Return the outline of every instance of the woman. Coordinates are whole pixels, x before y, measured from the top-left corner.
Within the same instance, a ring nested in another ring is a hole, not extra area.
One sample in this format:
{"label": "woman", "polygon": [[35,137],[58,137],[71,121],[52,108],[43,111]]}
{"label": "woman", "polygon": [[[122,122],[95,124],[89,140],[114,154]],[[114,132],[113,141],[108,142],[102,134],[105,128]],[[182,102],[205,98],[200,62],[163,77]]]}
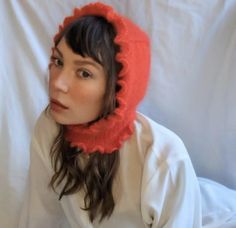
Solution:
{"label": "woman", "polygon": [[54,44],[49,68],[50,72],[49,89],[50,103],[48,107],[38,120],[32,140],[31,151],[31,160],[28,190],[20,222],[20,227],[125,227],[129,228],[154,227],[172,227],[179,228],[201,227],[201,202],[198,182],[187,152],[182,142],[175,134],[141,114],[136,112],[136,107],[145,94],[149,76],[150,60],[150,53],[149,40],[146,34],[132,22],[126,18],[118,14],[110,7],[101,3],[92,3],[74,11],[73,15],[66,18],[54,40]]}

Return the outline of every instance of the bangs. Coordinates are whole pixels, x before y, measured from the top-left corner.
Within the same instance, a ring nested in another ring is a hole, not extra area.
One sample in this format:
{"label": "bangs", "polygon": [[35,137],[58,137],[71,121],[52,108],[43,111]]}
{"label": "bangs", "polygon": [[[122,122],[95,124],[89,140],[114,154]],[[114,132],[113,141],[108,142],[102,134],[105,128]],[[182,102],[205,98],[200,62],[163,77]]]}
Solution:
{"label": "bangs", "polygon": [[75,21],[64,30],[60,36],[58,42],[56,42],[56,46],[63,36],[64,37],[68,46],[72,49],[74,53],[78,54],[84,57],[90,57],[103,66],[104,66],[108,63],[113,59],[115,54],[113,41],[115,36],[115,33],[112,25],[106,21],[103,17],[93,16],[85,16],[87,17],[82,17]]}

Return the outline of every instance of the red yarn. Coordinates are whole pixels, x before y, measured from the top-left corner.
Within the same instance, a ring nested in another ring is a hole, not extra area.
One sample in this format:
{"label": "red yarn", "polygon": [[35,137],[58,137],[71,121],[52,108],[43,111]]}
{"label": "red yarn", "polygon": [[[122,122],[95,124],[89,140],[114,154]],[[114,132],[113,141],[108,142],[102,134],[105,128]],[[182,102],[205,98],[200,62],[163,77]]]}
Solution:
{"label": "red yarn", "polygon": [[87,153],[97,152],[104,153],[110,153],[120,148],[125,140],[127,140],[132,134],[134,130],[134,125],[133,125],[136,115],[136,108],[138,104],[144,96],[146,90],[149,77],[150,63],[150,46],[148,37],[143,31],[128,19],[118,14],[109,6],[102,3],[91,3],[81,8],[76,8],[73,15],[65,18],[64,22],[59,28],[59,32],[55,37],[55,39],[66,26],[78,18],[87,15],[92,15],[101,16],[107,19],[114,27],[117,33],[115,40],[115,43],[120,46],[120,51],[116,56],[116,60],[122,64],[123,68],[119,74],[117,83],[122,87],[116,95],[119,106],[105,119],[101,119],[90,126],[72,125],[67,126],[66,140],[70,142],[72,146],[78,147]]}

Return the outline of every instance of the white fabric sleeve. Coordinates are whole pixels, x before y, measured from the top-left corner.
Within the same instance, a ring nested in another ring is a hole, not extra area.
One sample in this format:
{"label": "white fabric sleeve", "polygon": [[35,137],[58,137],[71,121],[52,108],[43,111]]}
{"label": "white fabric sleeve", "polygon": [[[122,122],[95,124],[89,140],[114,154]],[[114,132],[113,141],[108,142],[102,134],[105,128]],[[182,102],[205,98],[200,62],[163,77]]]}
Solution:
{"label": "white fabric sleeve", "polygon": [[[145,168],[149,170],[144,177],[142,189],[142,214],[144,222],[147,227],[158,228],[156,227],[169,228],[198,228],[202,227],[201,202],[201,198],[199,186],[197,178],[193,169],[192,164],[188,156],[183,156],[164,160],[160,163],[156,162],[156,172],[150,172],[153,168],[149,166],[154,166],[153,157],[151,162],[149,162]],[[165,154],[171,154],[167,145],[165,149]],[[152,175],[148,175],[147,173],[152,173]],[[185,147],[181,149],[185,151]]]}
{"label": "white fabric sleeve", "polygon": [[52,174],[50,165],[48,157],[49,157],[49,148],[48,142],[50,141],[48,137],[49,132],[47,132],[47,127],[45,128],[46,123],[44,122],[45,118],[41,116],[39,121],[36,127],[34,135],[32,139],[31,145],[30,162],[30,166],[27,187],[19,223],[19,228],[39,228],[66,227],[61,223],[66,220],[63,219],[64,215],[62,210],[58,199],[58,195],[50,188],[48,186]]}

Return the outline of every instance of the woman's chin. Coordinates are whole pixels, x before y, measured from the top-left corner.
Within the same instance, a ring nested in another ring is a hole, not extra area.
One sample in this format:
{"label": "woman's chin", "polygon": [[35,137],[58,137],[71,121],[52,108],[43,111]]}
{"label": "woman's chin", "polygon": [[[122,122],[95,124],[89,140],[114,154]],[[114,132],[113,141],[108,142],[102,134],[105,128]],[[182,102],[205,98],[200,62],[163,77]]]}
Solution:
{"label": "woman's chin", "polygon": [[52,118],[56,122],[59,124],[66,125],[70,124],[66,118],[61,114],[57,112],[56,112],[52,109],[50,107],[50,114]]}
{"label": "woman's chin", "polygon": [[50,108],[49,111],[51,116],[54,120],[56,122],[59,124],[66,125],[90,125],[98,120],[98,117],[90,116],[81,114],[77,119],[75,116],[71,117],[68,112],[66,116],[66,113],[62,112],[55,111],[54,109]]}

